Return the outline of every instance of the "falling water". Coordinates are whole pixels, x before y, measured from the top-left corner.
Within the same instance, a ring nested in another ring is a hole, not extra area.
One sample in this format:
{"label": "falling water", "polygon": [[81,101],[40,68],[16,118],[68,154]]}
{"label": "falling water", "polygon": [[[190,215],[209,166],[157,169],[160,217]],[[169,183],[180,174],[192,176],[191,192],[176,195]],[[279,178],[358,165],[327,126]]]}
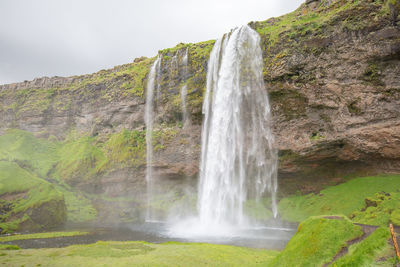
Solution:
{"label": "falling water", "polygon": [[145,116],[146,134],[146,173],[147,195],[147,200],[146,221],[151,221],[156,219],[153,209],[151,207],[154,197],[154,181],[152,165],[153,163],[153,152],[152,137],[154,118],[154,104],[153,102],[154,90],[157,85],[157,75],[161,60],[159,56],[153,64],[150,71],[148,80],[146,96]]}
{"label": "falling water", "polygon": [[[183,116],[182,121],[183,125],[185,126],[188,121],[188,115],[186,102],[187,90],[187,84],[184,84],[181,88],[180,93],[182,105],[182,112]],[[188,49],[186,49],[185,53],[182,59],[183,70],[183,75],[185,79],[185,83],[186,83],[186,79],[188,60]]]}
{"label": "falling water", "polygon": [[268,192],[272,199],[272,208],[274,216],[278,215],[274,196],[277,190],[277,154],[273,146],[274,140],[271,130],[270,109],[268,97],[264,84],[262,75],[263,61],[259,35],[248,26],[243,26],[234,30],[217,41],[211,53],[208,65],[207,88],[203,106],[204,119],[202,133],[202,146],[198,203],[199,220],[202,225],[228,225],[239,226],[247,223],[243,210],[244,202],[250,198],[259,199],[263,194]]}

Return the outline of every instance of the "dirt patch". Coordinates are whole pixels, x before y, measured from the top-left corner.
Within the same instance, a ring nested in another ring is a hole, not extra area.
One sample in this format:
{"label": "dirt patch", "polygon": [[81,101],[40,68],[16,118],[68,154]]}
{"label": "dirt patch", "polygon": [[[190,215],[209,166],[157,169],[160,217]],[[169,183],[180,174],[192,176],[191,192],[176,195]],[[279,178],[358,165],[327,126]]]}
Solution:
{"label": "dirt patch", "polygon": [[0,199],[8,201],[12,201],[23,198],[27,196],[28,190],[27,191],[21,192],[11,192],[13,193],[8,192],[2,195],[0,195]]}

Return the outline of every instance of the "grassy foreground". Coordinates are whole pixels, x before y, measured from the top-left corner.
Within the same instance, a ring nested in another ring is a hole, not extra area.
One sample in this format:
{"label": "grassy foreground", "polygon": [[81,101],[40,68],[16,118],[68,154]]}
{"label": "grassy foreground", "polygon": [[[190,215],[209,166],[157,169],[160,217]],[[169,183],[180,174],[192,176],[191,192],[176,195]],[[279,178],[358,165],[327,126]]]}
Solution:
{"label": "grassy foreground", "polygon": [[156,244],[135,241],[137,242],[99,242],[89,245],[76,245],[64,248],[7,250],[2,250],[0,254],[0,261],[5,266],[115,266],[266,266],[275,256],[279,252],[222,245],[217,245],[194,243],[180,243],[170,242],[162,244]]}
{"label": "grassy foreground", "polygon": [[321,216],[319,217],[311,217],[300,224],[297,232],[283,251],[268,264],[268,266],[326,266],[395,266],[396,261],[393,246],[389,245],[390,233],[387,227],[382,227],[374,230],[367,238],[361,226],[353,224],[349,219],[343,216],[325,217]]}

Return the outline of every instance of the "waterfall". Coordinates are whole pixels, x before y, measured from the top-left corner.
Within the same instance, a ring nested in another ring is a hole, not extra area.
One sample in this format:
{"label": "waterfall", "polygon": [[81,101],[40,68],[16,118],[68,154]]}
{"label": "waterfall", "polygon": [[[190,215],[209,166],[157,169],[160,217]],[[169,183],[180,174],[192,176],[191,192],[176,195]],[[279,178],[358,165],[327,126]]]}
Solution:
{"label": "waterfall", "polygon": [[243,209],[244,202],[249,198],[259,199],[263,194],[267,193],[271,196],[273,215],[277,215],[275,196],[277,189],[277,154],[274,148],[274,138],[271,131],[270,106],[262,75],[263,61],[259,35],[248,26],[234,29],[230,34],[225,35],[217,41],[211,53],[208,65],[207,82],[207,87],[203,105],[202,150],[201,154],[198,205],[199,218],[202,225],[227,225],[240,226],[247,222]]}
{"label": "waterfall", "polygon": [[184,126],[185,126],[188,121],[188,115],[186,102],[187,90],[186,78],[187,74],[188,56],[188,49],[186,49],[185,53],[182,59],[183,73],[183,75],[185,83],[181,88],[180,92],[182,107],[182,115],[183,113],[182,122]]}
{"label": "waterfall", "polygon": [[153,148],[152,137],[154,118],[154,90],[156,86],[159,91],[159,86],[157,81],[158,71],[160,67],[161,60],[160,55],[153,64],[150,71],[148,79],[146,97],[145,113],[146,137],[146,173],[147,195],[147,200],[146,221],[151,221],[157,219],[151,206],[154,201],[154,181],[152,163],[153,165]]}

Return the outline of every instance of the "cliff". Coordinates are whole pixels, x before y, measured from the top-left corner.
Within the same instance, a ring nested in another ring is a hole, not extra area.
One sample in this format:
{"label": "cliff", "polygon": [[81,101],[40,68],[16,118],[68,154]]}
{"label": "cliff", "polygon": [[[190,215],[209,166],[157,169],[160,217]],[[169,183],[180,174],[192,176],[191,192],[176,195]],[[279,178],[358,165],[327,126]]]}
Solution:
{"label": "cliff", "polygon": [[[364,0],[354,1],[339,0],[335,1],[308,1],[295,11],[286,15],[261,22],[248,23],[262,37],[265,88],[269,92],[273,114],[273,128],[280,157],[279,176],[280,194],[285,195],[299,190],[304,193],[318,190],[327,184],[340,182],[343,177],[365,173],[400,173],[400,46],[400,31],[388,6],[381,1]],[[145,186],[145,133],[144,118],[145,96],[148,72],[155,58],[138,58],[132,63],[86,75],[70,77],[39,78],[32,81],[0,86],[0,134],[12,134],[8,129],[16,128],[33,133],[35,137],[55,146],[54,155],[55,160],[41,177],[59,184],[68,192],[76,190],[89,195],[101,218],[118,217],[122,220],[133,220],[139,216],[144,205],[141,201]],[[155,160],[152,164],[163,188],[172,193],[166,197],[170,203],[184,197],[178,185],[184,181],[195,186],[198,172],[202,115],[201,108],[206,85],[207,62],[214,40],[195,44],[180,44],[173,48],[163,50],[158,53],[162,60],[158,80],[159,88],[156,100],[154,139]],[[182,124],[182,102],[179,89],[184,85],[188,87],[187,99],[188,123]],[[21,167],[35,173],[43,171],[29,159]],[[186,48],[188,52],[188,65],[181,64]],[[18,160],[21,156],[17,154],[7,158],[0,155],[5,160]],[[165,200],[153,204],[163,210]],[[73,209],[73,204],[67,204],[67,209]],[[112,207],[104,212],[104,207]]]}

